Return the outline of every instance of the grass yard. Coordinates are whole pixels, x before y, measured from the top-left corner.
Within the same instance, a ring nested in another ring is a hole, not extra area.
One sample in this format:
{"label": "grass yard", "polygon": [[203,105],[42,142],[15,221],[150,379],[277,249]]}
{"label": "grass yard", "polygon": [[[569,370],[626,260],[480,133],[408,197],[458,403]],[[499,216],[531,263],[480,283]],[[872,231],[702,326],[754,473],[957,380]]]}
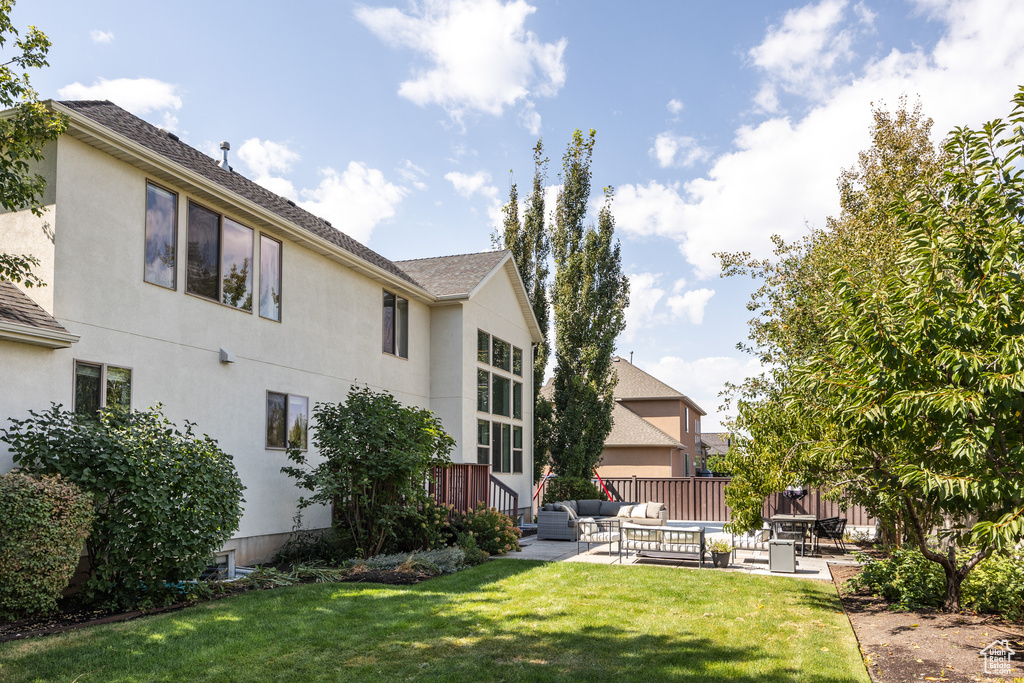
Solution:
{"label": "grass yard", "polygon": [[404,588],[365,584],[322,584],[250,593],[151,618],[85,629],[56,636],[0,644],[0,681],[243,681],[364,680],[471,681],[494,680],[565,681],[868,681],[855,638],[831,583],[703,570],[501,560]]}

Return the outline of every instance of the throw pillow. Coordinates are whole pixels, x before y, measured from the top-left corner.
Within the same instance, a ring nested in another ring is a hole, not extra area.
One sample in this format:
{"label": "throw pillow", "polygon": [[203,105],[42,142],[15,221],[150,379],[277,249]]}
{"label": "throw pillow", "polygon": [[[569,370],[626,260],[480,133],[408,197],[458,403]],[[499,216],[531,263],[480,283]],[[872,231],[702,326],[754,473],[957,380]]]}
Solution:
{"label": "throw pillow", "polygon": [[664,504],[659,502],[648,502],[646,505],[645,515],[644,516],[651,519],[658,518],[660,513],[663,508],[664,510]]}
{"label": "throw pillow", "polygon": [[569,500],[564,502],[569,505],[572,509],[574,513],[579,514],[578,504],[576,500]]}
{"label": "throw pillow", "polygon": [[576,512],[570,505],[562,503],[559,507],[562,511],[567,512],[570,520],[578,518]]}
{"label": "throw pillow", "polygon": [[621,517],[627,518],[632,516],[632,512],[635,506],[629,504],[625,504],[620,507],[616,516]]}

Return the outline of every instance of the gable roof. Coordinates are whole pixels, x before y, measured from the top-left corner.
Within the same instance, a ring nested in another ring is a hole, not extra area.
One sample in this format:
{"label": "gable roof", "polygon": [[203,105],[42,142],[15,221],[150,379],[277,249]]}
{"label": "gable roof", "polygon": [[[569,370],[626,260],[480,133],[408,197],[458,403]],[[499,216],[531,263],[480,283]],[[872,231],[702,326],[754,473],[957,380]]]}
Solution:
{"label": "gable roof", "polygon": [[708,414],[690,398],[647,373],[620,357],[614,356],[612,366],[618,377],[618,382],[614,390],[614,396],[616,400],[665,399],[676,399],[683,400],[693,407],[702,415]]}
{"label": "gable roof", "polygon": [[605,447],[614,446],[665,446],[683,448],[682,444],[673,438],[621,404],[617,402],[613,405],[612,417],[613,427],[605,441]]}
{"label": "gable roof", "polygon": [[15,341],[56,348],[66,348],[78,340],[79,336],[71,334],[54,318],[20,290],[14,283],[0,280],[0,340]]}
{"label": "gable roof", "polygon": [[705,433],[700,435],[701,442],[707,447],[709,454],[722,455],[726,454],[730,448],[729,439],[729,433]]}
{"label": "gable roof", "polygon": [[511,253],[507,250],[471,254],[455,255],[399,261],[395,264],[419,283],[438,297],[469,296],[502,261],[506,257]]}
{"label": "gable roof", "polygon": [[[71,114],[86,118],[199,176],[349,253],[359,259],[411,285],[420,285],[412,277],[399,268],[391,261],[355,240],[326,221],[299,207],[295,203],[268,190],[236,172],[222,169],[215,160],[178,139],[176,135],[152,125],[109,101],[84,100],[80,101],[61,101],[54,103]],[[69,133],[87,143],[124,160],[124,155],[73,124],[81,121],[73,116]]]}

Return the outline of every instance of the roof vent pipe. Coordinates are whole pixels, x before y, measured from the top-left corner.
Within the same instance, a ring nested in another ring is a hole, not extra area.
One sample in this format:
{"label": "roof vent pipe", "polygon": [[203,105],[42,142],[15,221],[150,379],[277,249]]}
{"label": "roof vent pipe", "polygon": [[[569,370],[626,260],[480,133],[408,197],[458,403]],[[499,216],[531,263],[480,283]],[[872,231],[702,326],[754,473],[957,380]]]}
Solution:
{"label": "roof vent pipe", "polygon": [[226,141],[222,141],[219,146],[223,153],[223,157],[219,164],[220,168],[230,172],[232,169],[228,162],[228,152],[230,149],[230,144]]}

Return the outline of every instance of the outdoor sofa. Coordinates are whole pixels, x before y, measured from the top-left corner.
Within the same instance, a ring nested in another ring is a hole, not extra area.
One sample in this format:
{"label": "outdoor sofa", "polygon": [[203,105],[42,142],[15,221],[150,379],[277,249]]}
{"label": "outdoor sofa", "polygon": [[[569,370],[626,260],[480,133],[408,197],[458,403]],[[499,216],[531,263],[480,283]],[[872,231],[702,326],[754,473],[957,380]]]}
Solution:
{"label": "outdoor sofa", "polygon": [[578,527],[580,519],[593,520],[616,518],[625,523],[654,526],[662,526],[667,519],[667,510],[663,503],[653,502],[639,504],[624,502],[593,500],[571,500],[544,504],[538,513],[538,539],[550,539],[576,541],[579,534]]}
{"label": "outdoor sofa", "polygon": [[638,525],[632,522],[627,522],[621,526],[621,549],[627,556],[632,551],[638,558],[645,557],[658,559],[665,558],[690,558],[698,560],[699,567],[703,567],[704,556],[707,551],[705,531],[703,526],[689,527],[670,527],[664,526],[654,527]]}

